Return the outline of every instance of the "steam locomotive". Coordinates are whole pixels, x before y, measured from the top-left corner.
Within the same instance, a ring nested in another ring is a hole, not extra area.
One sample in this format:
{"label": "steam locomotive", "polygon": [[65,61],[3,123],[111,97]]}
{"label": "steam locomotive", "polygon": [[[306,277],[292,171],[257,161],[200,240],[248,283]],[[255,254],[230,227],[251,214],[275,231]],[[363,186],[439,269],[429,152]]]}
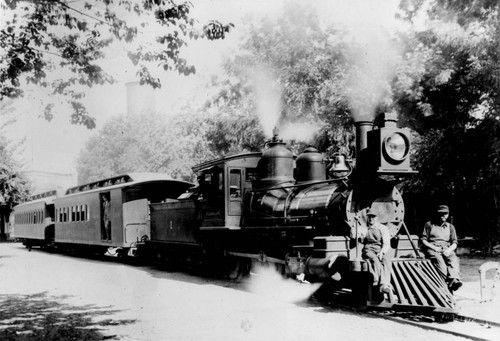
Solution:
{"label": "steam locomotive", "polygon": [[[16,206],[14,235],[28,245],[84,246],[99,248],[121,255],[145,255],[163,260],[189,259],[194,264],[210,260],[234,279],[247,275],[256,263],[271,264],[288,277],[303,281],[328,283],[331,293],[345,293],[365,305],[389,308],[414,309],[448,313],[457,310],[453,296],[430,262],[420,257],[417,247],[417,237],[410,235],[404,222],[404,201],[396,186],[405,177],[414,173],[410,164],[411,138],[409,130],[397,128],[397,115],[385,113],[377,127],[370,121],[356,122],[356,158],[354,167],[340,154],[327,161],[315,148],[308,148],[296,158],[276,132],[262,153],[249,153],[230,156],[197,165],[193,169],[198,179],[198,185],[166,178],[139,178],[135,175],[122,176],[68,189],[62,196],[53,194]],[[367,229],[367,209],[378,212],[379,221],[388,227],[392,235],[390,256],[392,260],[391,283],[395,293],[381,294],[374,285],[367,265],[360,257],[361,249],[357,236]],[[111,238],[104,239],[103,201],[106,195],[111,203]],[[25,213],[34,207],[40,211],[38,220]],[[29,227],[36,220],[38,228]]]}

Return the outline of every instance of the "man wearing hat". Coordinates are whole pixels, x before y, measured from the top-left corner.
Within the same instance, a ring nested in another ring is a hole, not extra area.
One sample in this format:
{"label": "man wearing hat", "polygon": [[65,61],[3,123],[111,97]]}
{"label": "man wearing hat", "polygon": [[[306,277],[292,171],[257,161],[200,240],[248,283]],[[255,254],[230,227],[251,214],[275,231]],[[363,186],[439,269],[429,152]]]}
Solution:
{"label": "man wearing hat", "polygon": [[445,205],[439,205],[436,211],[436,216],[434,220],[427,222],[424,226],[423,232],[420,238],[423,250],[427,258],[431,260],[440,274],[447,283],[450,290],[455,291],[461,287],[462,283],[459,278],[459,260],[455,253],[457,246],[457,237],[455,227],[451,224],[447,222],[449,215],[449,208]]}
{"label": "man wearing hat", "polygon": [[374,285],[380,285],[380,291],[384,293],[391,293],[390,279],[391,267],[390,261],[386,255],[390,248],[390,232],[386,226],[378,222],[378,214],[372,209],[368,209],[366,214],[367,218],[367,225],[368,229],[365,236],[361,239],[364,246],[362,250],[362,258],[369,261],[369,270],[372,274],[374,278]]}

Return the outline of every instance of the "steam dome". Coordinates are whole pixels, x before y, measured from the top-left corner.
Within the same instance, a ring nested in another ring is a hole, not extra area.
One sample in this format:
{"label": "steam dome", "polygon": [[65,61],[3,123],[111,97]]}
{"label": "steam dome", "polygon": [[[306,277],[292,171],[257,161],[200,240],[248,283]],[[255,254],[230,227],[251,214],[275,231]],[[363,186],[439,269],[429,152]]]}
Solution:
{"label": "steam dome", "polygon": [[326,166],[322,154],[318,152],[314,147],[310,147],[305,149],[303,153],[298,156],[296,161],[297,167],[297,174],[296,178],[298,182],[302,182],[321,181],[326,180]]}

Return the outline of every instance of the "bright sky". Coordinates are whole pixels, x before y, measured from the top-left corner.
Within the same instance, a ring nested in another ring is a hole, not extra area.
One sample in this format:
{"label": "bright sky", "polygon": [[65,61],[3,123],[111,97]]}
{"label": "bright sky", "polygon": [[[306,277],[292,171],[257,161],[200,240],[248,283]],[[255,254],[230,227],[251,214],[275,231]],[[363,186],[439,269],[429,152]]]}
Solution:
{"label": "bright sky", "polygon": [[[125,49],[121,46],[116,46],[107,52],[107,61],[101,65],[121,81],[112,86],[90,89],[87,94],[87,108],[92,116],[97,117],[97,130],[90,131],[83,127],[69,125],[68,120],[69,116],[64,108],[60,108],[54,120],[50,123],[38,118],[43,109],[38,98],[45,96],[42,90],[32,89],[22,101],[16,102],[15,116],[19,117],[17,124],[8,127],[2,133],[15,141],[25,137],[26,141],[24,153],[18,157],[24,162],[26,170],[36,170],[76,174],[75,161],[86,140],[100,128],[112,116],[126,112],[126,93],[125,82],[133,80],[134,76],[128,66],[130,62],[125,56]],[[207,90],[200,87],[212,74],[217,73],[224,56],[234,53],[241,38],[242,22],[266,16],[275,17],[279,15],[283,1],[271,0],[194,0],[193,16],[203,23],[211,19],[217,19],[223,22],[232,22],[236,26],[225,40],[212,42],[204,41],[191,42],[189,48],[185,52],[185,56],[197,69],[197,75],[187,77],[164,73],[162,80],[163,88],[156,92],[156,110],[166,114],[175,113],[177,106],[184,101],[190,100],[195,93],[198,100],[207,97]],[[357,35],[364,31],[395,25],[394,16],[397,0],[379,0],[375,1],[361,0],[316,0],[307,3],[321,8],[322,20],[326,24],[335,22],[344,23],[352,28],[353,34]]]}

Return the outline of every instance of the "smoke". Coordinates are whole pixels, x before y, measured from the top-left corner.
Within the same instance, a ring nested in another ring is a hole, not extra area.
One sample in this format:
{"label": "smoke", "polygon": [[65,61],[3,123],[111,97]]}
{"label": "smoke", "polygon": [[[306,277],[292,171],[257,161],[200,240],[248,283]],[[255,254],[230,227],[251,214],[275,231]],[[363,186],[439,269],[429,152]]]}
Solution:
{"label": "smoke", "polygon": [[246,284],[246,288],[251,292],[258,295],[268,297],[272,299],[292,303],[298,303],[306,300],[319,289],[322,283],[302,284],[295,280],[283,278],[273,267],[259,266],[253,269],[253,274]]}
{"label": "smoke", "polygon": [[257,114],[261,123],[265,136],[272,137],[274,127],[277,127],[281,116],[281,89],[272,70],[263,66],[261,66],[247,71],[249,75],[255,95]]}
{"label": "smoke", "polygon": [[[320,26],[325,29],[333,27],[345,33],[342,37],[336,36],[332,39],[341,39],[344,43],[336,46],[341,46],[348,60],[349,69],[346,78],[345,96],[349,99],[354,120],[373,120],[378,106],[388,107],[392,105],[391,83],[396,74],[398,65],[401,59],[402,49],[395,42],[390,35],[402,28],[400,24],[395,18],[399,2],[395,0],[375,0],[371,1],[357,0],[346,1],[336,0],[318,0],[308,4],[316,9]],[[303,141],[309,141],[324,123],[318,121],[293,121],[287,112],[285,123],[281,114],[282,90],[276,73],[268,67],[262,66],[247,71],[252,81],[258,115],[266,137],[271,137],[274,126],[280,128],[280,135],[286,139],[293,139]],[[297,6],[298,11],[303,7]],[[297,25],[303,24],[298,21]]]}
{"label": "smoke", "polygon": [[351,69],[347,81],[347,95],[350,101],[354,120],[370,120],[375,114],[377,106],[382,105],[390,106],[392,96],[390,83],[396,74],[397,58],[398,55],[397,50],[390,42],[388,38],[383,32],[371,30],[366,30],[357,35],[358,45],[348,54],[351,61]]}
{"label": "smoke", "polygon": [[279,136],[287,140],[296,140],[306,142],[311,140],[316,132],[322,127],[323,123],[317,120],[309,119],[306,121],[303,119],[294,120],[288,116],[284,121],[281,114],[281,100],[282,90],[275,74],[270,68],[263,66],[247,70],[247,73],[251,81],[253,91],[255,95],[256,112],[263,129],[265,136],[269,138],[273,136],[273,130],[276,126],[279,130]]}
{"label": "smoke", "polygon": [[370,120],[374,117],[377,106],[382,105],[389,106],[392,102],[392,96],[390,83],[395,76],[401,56],[402,50],[391,38],[391,33],[401,28],[401,24],[394,18],[397,11],[398,1],[388,0],[376,0],[367,2],[362,0],[352,0],[348,2],[338,1],[333,4],[329,1],[321,1],[316,3],[326,25],[339,27],[347,32],[346,41],[349,48],[347,55],[349,61],[350,69],[347,78],[347,84],[346,95],[350,102],[354,120]]}
{"label": "smoke", "polygon": [[286,140],[295,140],[305,142],[311,141],[314,136],[322,127],[323,123],[318,121],[312,121],[308,122],[286,122],[280,126],[280,131],[279,129],[280,136]]}

